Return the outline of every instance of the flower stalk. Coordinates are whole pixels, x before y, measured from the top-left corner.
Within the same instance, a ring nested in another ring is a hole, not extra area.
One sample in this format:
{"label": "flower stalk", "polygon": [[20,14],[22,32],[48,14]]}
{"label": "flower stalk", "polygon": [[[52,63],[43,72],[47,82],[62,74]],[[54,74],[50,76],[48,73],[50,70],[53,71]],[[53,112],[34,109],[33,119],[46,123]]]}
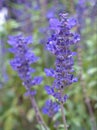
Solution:
{"label": "flower stalk", "polygon": [[78,34],[74,32],[71,31],[72,29],[76,24],[76,20],[73,18],[67,18],[67,14],[60,14],[60,20],[56,18],[51,18],[50,21],[50,29],[52,34],[51,34],[50,38],[49,38],[46,46],[50,53],[51,52],[55,57],[55,69],[51,68],[50,69],[46,68],[45,68],[44,72],[45,70],[46,75],[54,78],[53,84],[50,86],[46,85],[45,88],[47,94],[53,96],[56,101],[53,103],[55,104],[55,102],[60,106],[56,108],[57,105],[52,105],[54,107],[47,107],[47,105],[44,106],[43,113],[46,114],[51,117],[57,112],[60,107],[61,109],[62,117],[64,125],[64,129],[67,130],[66,118],[65,117],[63,104],[65,103],[68,97],[68,95],[63,93],[65,89],[65,88],[78,81],[77,78],[78,77],[75,77],[73,73],[74,71],[73,67],[74,63],[74,58],[73,58],[76,54],[76,52],[72,52],[71,47],[72,46],[74,46],[75,47],[77,43],[80,39]]}
{"label": "flower stalk", "polygon": [[40,124],[40,127],[42,125],[43,126],[45,130],[47,130],[47,127],[41,115],[37,104],[35,100],[34,96],[31,95],[30,98],[32,105],[33,108],[35,112],[35,115],[39,124]]}
{"label": "flower stalk", "polygon": [[31,67],[31,64],[35,63],[39,58],[35,56],[35,55],[29,47],[28,45],[32,43],[32,38],[30,37],[24,37],[21,35],[16,35],[18,36],[13,36],[9,37],[8,43],[13,47],[9,49],[11,50],[10,51],[14,54],[14,58],[12,59],[10,63],[11,63],[12,68],[16,71],[21,79],[24,86],[25,86],[26,92],[24,95],[30,97],[31,102],[34,110],[35,112],[36,117],[39,124],[45,128],[45,130],[47,130],[47,128],[40,113],[39,109],[34,97],[36,93],[36,90],[33,89],[33,86],[38,85],[42,82],[42,77],[40,76],[35,76],[32,80],[32,73],[36,72],[35,71],[35,69]]}

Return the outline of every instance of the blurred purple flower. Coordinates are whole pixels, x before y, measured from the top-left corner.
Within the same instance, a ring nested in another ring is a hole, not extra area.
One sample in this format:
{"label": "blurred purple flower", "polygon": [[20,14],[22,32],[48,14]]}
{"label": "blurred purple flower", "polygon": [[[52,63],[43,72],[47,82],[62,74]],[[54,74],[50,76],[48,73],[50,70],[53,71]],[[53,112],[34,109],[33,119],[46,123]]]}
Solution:
{"label": "blurred purple flower", "polygon": [[12,51],[14,54],[14,60],[13,58],[10,62],[12,67],[16,72],[17,70],[17,72],[19,76],[22,80],[23,81],[23,85],[24,85],[27,91],[26,95],[30,95],[28,94],[35,95],[36,93],[36,92],[31,90],[30,92],[30,88],[35,85],[39,85],[42,81],[42,77],[37,76],[32,80],[31,74],[35,72],[35,69],[31,68],[31,66],[30,65],[37,61],[39,58],[35,56],[31,49],[28,46],[30,43],[31,45],[32,39],[31,37],[23,37],[22,35],[18,35],[16,36],[10,36],[8,42],[12,47],[11,50],[14,50]]}

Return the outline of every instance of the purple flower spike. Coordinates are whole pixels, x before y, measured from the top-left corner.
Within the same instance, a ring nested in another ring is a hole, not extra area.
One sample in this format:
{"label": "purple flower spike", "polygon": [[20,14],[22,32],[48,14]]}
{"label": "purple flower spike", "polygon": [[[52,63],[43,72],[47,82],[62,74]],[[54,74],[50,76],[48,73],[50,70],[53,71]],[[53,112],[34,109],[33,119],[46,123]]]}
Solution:
{"label": "purple flower spike", "polygon": [[[73,83],[78,81],[78,80],[74,75],[73,73],[74,71],[73,67],[74,63],[74,58],[73,58],[76,54],[76,52],[72,52],[71,48],[74,46],[74,48],[80,39],[79,35],[75,33],[72,31],[71,30],[77,23],[75,19],[73,18],[67,18],[67,14],[60,14],[60,22],[58,19],[54,18],[53,17],[50,21],[50,28],[52,31],[51,37],[49,38],[46,46],[48,51],[52,53],[55,57],[55,70],[50,68],[50,69],[45,68],[45,72],[47,76],[50,76],[54,78],[54,83],[53,81],[52,87],[48,86],[45,87],[45,89],[48,95],[52,95],[59,103],[65,103],[68,98],[68,95],[64,94],[64,89],[69,86]],[[53,115],[49,113],[51,108],[49,108],[48,110],[47,106],[45,110],[45,114],[49,115]],[[50,101],[46,102],[49,104],[48,102],[52,102]]]}
{"label": "purple flower spike", "polygon": [[[74,60],[73,57],[74,56],[76,55],[76,52],[72,52],[71,50],[71,46],[75,45],[75,47],[77,43],[80,39],[78,34],[74,33],[71,31],[71,27],[75,26],[76,24],[76,20],[73,18],[67,18],[67,14],[60,14],[60,21],[57,19],[51,19],[50,24],[53,26],[51,26],[53,29],[53,34],[49,39],[47,43],[47,48],[51,53],[55,55],[56,59],[55,64],[56,69],[55,70],[50,68],[51,69],[45,69],[45,72],[47,76],[51,76],[55,78],[55,80],[53,84],[54,85],[53,87],[59,90],[66,87],[67,86],[77,81],[77,80],[72,73],[73,71]],[[56,30],[57,26],[58,27],[60,31],[58,33]]]}
{"label": "purple flower spike", "polygon": [[17,71],[18,74],[21,79],[22,79],[23,83],[23,84],[27,90],[28,91],[24,94],[27,96],[28,95],[35,95],[36,93],[36,91],[34,90],[30,90],[32,86],[37,85],[39,85],[42,81],[42,77],[36,76],[38,77],[34,77],[33,81],[32,78],[31,74],[35,72],[35,69],[31,68],[31,66],[30,65],[37,61],[39,58],[35,56],[35,55],[29,47],[28,45],[31,44],[32,40],[32,37],[23,37],[22,35],[18,35],[16,36],[10,36],[8,42],[11,46],[12,46],[11,51],[14,55],[14,57],[10,62],[11,65],[14,70]]}

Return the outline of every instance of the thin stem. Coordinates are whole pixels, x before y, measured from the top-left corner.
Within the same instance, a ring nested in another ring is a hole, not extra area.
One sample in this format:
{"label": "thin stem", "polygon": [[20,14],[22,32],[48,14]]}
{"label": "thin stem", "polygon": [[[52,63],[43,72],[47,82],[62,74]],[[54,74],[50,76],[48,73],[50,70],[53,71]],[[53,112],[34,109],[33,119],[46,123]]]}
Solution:
{"label": "thin stem", "polygon": [[64,108],[62,103],[60,103],[62,116],[63,121],[64,125],[64,130],[68,130],[66,122],[66,116],[65,118]]}
{"label": "thin stem", "polygon": [[30,98],[33,108],[34,109],[37,120],[40,125],[43,125],[44,129],[47,130],[47,127],[40,113],[39,109],[35,100],[34,96],[30,96]]}

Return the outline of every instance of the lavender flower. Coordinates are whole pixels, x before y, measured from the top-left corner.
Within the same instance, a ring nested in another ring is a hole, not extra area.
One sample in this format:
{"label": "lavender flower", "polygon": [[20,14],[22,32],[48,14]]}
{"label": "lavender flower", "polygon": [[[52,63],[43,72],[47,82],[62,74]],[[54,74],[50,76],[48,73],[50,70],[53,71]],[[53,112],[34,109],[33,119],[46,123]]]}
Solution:
{"label": "lavender flower", "polygon": [[[52,95],[58,102],[62,103],[66,102],[66,101],[68,97],[65,93],[65,96],[63,93],[65,88],[75,82],[77,82],[77,78],[75,77],[74,76],[73,71],[74,73],[73,64],[74,66],[74,61],[73,56],[77,55],[76,54],[76,52],[72,52],[71,50],[71,46],[76,46],[77,43],[80,39],[78,34],[72,32],[71,30],[76,24],[76,20],[73,18],[67,18],[67,15],[65,14],[60,14],[60,22],[58,19],[54,18],[50,19],[50,29],[52,30],[52,34],[50,38],[49,38],[46,46],[49,51],[53,54],[54,54],[56,59],[55,64],[55,69],[49,68],[51,69],[47,69],[46,67],[45,72],[47,76],[49,76],[53,77],[55,79],[52,85],[53,86],[45,86],[45,89],[48,95]],[[45,110],[45,107],[44,108]]]}
{"label": "lavender flower", "polygon": [[35,95],[36,93],[36,91],[34,90],[32,91],[30,90],[32,86],[37,85],[39,85],[41,83],[42,79],[42,77],[36,76],[32,81],[32,77],[31,74],[35,72],[35,69],[31,68],[31,66],[30,65],[37,61],[39,58],[35,56],[31,49],[27,46],[32,42],[32,38],[30,37],[26,37],[26,38],[21,35],[16,35],[18,36],[13,36],[9,37],[8,43],[13,47],[9,50],[13,53],[14,53],[14,59],[12,59],[10,63],[12,67],[16,72],[17,70],[17,72],[19,76],[22,80],[23,81],[23,85],[24,85],[27,91],[25,95]]}

